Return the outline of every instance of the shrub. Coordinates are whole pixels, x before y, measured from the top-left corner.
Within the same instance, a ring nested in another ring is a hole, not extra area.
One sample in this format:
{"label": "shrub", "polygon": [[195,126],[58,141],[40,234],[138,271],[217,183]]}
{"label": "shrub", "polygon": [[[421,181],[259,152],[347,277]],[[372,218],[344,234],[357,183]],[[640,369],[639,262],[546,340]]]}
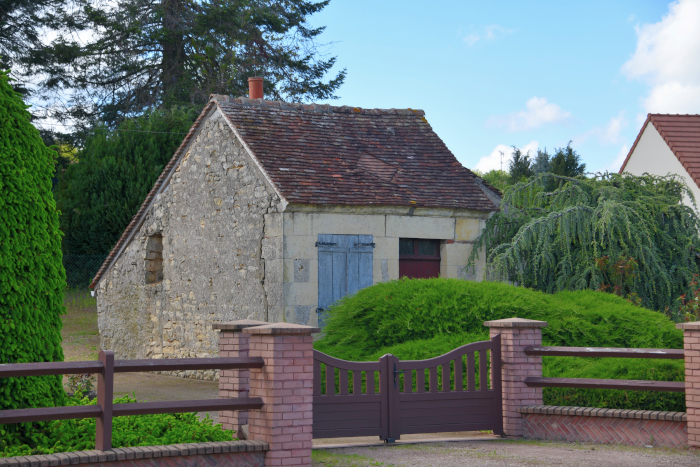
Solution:
{"label": "shrub", "polygon": [[[30,123],[30,115],[20,97],[12,90],[7,75],[0,73],[0,211],[0,364],[13,363],[63,361],[60,330],[62,326],[61,317],[65,309],[62,303],[65,284],[65,274],[62,263],[58,214],[51,191],[51,178],[54,167],[53,152],[46,148],[38,132]],[[60,405],[65,397],[60,375],[22,378],[0,378],[0,410]]]}
{"label": "shrub", "polygon": [[[208,417],[202,420],[194,413],[173,414],[141,415],[117,417],[113,418],[113,427],[112,444],[114,448],[222,441],[230,441],[234,439],[232,430],[222,430],[219,424],[213,425]],[[95,449],[96,419],[85,419],[53,421],[27,425],[32,429],[23,430],[21,434],[16,430],[10,430],[8,425],[0,425],[0,456],[5,457],[55,453]],[[96,404],[96,400],[90,401],[79,394],[66,400],[68,406]],[[114,403],[134,403],[136,399],[126,396],[115,399]]]}
{"label": "shrub", "polygon": [[[389,352],[403,359],[423,359],[438,356],[467,343],[488,339],[488,329],[483,326],[483,321],[515,317],[547,321],[548,325],[543,331],[543,344],[576,347],[593,346],[665,348],[682,348],[682,332],[663,314],[635,306],[618,296],[593,291],[561,292],[553,295],[501,283],[464,281],[453,279],[403,279],[372,286],[342,300],[331,308],[323,337],[314,344],[316,349],[336,357],[351,360],[373,360]],[[558,357],[544,359],[543,375],[548,376],[684,381],[684,362],[635,359],[611,359]],[[681,411],[684,406],[683,394],[624,391],[565,389],[545,389],[545,403],[556,405],[571,405]]]}

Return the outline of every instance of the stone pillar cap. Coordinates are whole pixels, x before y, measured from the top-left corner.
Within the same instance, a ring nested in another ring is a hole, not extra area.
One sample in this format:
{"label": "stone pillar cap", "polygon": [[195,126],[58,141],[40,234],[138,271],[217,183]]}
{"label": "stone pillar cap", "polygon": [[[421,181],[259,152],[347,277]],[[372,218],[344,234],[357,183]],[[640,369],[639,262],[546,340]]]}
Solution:
{"label": "stone pillar cap", "polygon": [[485,327],[504,328],[543,328],[548,326],[548,323],[545,321],[533,320],[518,318],[512,318],[504,319],[487,321],[483,323]]}
{"label": "stone pillar cap", "polygon": [[259,326],[249,327],[242,331],[248,334],[284,335],[309,335],[315,333],[321,332],[320,328],[296,324],[290,323],[271,323]]}
{"label": "stone pillar cap", "polygon": [[245,319],[243,320],[238,320],[234,321],[226,322],[213,323],[212,328],[215,330],[227,330],[240,331],[247,328],[251,327],[264,325],[268,324],[267,322],[254,320]]}
{"label": "stone pillar cap", "polygon": [[695,322],[677,323],[676,326],[677,329],[688,330],[700,330],[700,320]]}

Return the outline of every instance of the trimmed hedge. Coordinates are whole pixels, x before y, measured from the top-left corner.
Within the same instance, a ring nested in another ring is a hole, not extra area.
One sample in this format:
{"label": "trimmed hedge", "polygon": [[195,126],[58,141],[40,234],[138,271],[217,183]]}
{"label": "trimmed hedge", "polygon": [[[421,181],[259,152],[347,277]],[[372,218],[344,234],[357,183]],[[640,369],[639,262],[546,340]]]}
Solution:
{"label": "trimmed hedge", "polygon": [[[547,321],[549,326],[543,329],[544,345],[668,348],[682,348],[682,334],[671,320],[660,313],[635,306],[615,295],[591,291],[561,292],[553,295],[500,283],[440,279],[404,279],[375,285],[343,299],[331,309],[323,337],[314,344],[316,349],[335,357],[351,360],[374,360],[386,353],[392,353],[402,359],[424,359],[440,355],[467,343],[488,339],[488,330],[483,325],[483,321],[515,317]],[[543,363],[543,376],[684,381],[683,361],[671,360],[547,357]],[[684,395],[680,393],[663,393],[639,391],[588,390],[547,388],[544,392],[545,404],[656,410],[685,411]]]}
{"label": "trimmed hedge", "polygon": [[[15,363],[63,361],[64,357],[61,345],[61,315],[65,313],[63,295],[66,282],[62,260],[58,213],[51,190],[51,179],[54,169],[54,153],[45,147],[37,129],[31,123],[31,117],[19,94],[15,93],[10,85],[8,76],[0,71],[0,358],[0,364]],[[60,376],[39,376],[41,377],[0,378],[0,410],[61,405],[65,396]]]}

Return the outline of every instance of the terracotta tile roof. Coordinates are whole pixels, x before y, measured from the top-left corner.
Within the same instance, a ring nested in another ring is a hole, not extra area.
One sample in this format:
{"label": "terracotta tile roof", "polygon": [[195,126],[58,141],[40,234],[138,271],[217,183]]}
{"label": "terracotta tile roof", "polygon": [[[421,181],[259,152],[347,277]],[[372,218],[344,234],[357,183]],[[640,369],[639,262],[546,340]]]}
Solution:
{"label": "terracotta tile roof", "polygon": [[648,123],[652,123],[674,154],[694,181],[700,188],[700,115],[649,114],[639,134],[621,168],[619,173],[623,172],[642,135]]}
{"label": "terracotta tile roof", "polygon": [[469,209],[479,211],[493,211],[497,209],[476,182],[474,174],[461,165],[433,130],[420,110],[398,109],[387,110],[293,104],[237,98],[219,101],[220,107],[261,164],[284,198],[291,203],[343,205],[386,205]]}
{"label": "terracotta tile roof", "polygon": [[427,122],[422,110],[400,109],[384,110],[297,104],[221,96],[214,96],[196,121],[91,283],[93,289],[138,231],[152,202],[169,180],[181,157],[212,108],[217,105],[229,120],[282,196],[290,203],[306,204],[400,206],[458,208],[479,211],[497,211],[497,207],[485,194],[480,184],[501,195],[460,164]]}

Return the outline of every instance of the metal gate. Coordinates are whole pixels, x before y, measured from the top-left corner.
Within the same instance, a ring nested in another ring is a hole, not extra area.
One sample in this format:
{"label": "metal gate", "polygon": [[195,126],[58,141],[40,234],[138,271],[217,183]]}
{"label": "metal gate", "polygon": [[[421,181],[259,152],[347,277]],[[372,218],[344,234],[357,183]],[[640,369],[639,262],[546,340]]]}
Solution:
{"label": "metal gate", "polygon": [[503,434],[501,380],[500,334],[490,340],[468,344],[441,356],[426,360],[402,361],[390,354],[385,355],[376,362],[356,362],[341,360],[314,350],[313,423],[313,438],[325,438],[363,436],[377,436],[389,442],[399,439],[402,434],[460,431],[491,430],[496,434]]}

